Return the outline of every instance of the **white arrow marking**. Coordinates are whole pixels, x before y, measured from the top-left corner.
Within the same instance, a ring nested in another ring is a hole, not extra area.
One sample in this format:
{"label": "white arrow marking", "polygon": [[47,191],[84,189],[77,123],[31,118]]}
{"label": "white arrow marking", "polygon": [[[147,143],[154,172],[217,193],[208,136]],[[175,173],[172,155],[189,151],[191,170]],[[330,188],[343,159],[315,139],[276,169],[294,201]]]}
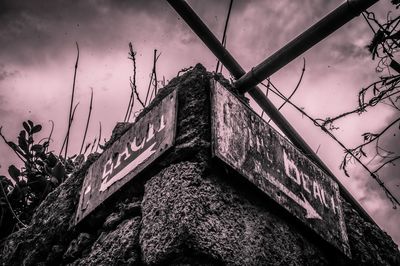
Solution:
{"label": "white arrow marking", "polygon": [[301,205],[306,211],[306,218],[311,219],[322,219],[322,218],[318,213],[311,205],[306,199],[302,193],[301,194],[301,195],[303,199],[303,205]]}
{"label": "white arrow marking", "polygon": [[154,143],[150,146],[124,168],[110,179],[107,182],[105,178],[102,183],[99,191],[101,192],[106,190],[107,189],[114,183],[118,181],[128,174],[130,172],[136,168],[136,167],[142,163],[154,153],[157,151],[151,149],[157,144],[155,143]]}
{"label": "white arrow marking", "polygon": [[89,184],[84,193],[85,195],[89,193],[91,190],[91,185]]}
{"label": "white arrow marking", "polygon": [[301,195],[302,199],[287,188],[275,178],[267,173],[270,182],[283,192],[290,198],[306,210],[306,214],[305,218],[310,219],[322,219],[322,218],[306,199],[302,193]]}

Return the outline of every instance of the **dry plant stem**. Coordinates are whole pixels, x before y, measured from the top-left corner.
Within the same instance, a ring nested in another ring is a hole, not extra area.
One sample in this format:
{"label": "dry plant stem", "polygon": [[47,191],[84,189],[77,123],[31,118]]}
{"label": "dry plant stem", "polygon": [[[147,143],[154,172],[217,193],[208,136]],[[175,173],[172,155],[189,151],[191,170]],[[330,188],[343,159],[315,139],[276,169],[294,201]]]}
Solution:
{"label": "dry plant stem", "polygon": [[87,143],[89,144],[86,144],[86,146],[84,150],[83,154],[87,154],[86,153],[91,145],[91,143]]}
{"label": "dry plant stem", "polygon": [[[268,97],[270,85],[270,79],[268,76],[267,80],[268,82],[266,86],[265,85],[266,89],[265,96]],[[261,114],[261,118],[263,118],[264,112],[265,114],[264,109]],[[270,119],[269,121],[266,123],[269,123]]]}
{"label": "dry plant stem", "polygon": [[[303,65],[301,74],[299,79],[294,89],[287,99],[279,106],[278,110],[281,110],[287,102],[289,100],[292,98],[298,89],[302,81],[305,72],[305,68],[306,62],[304,57],[303,59]],[[266,123],[270,123],[271,119],[268,119],[270,120]]]}
{"label": "dry plant stem", "polygon": [[22,225],[22,227],[26,228],[27,227],[18,217],[14,211],[8,199],[8,198],[7,194],[6,194],[2,183],[0,181],[0,185],[2,190],[3,195],[5,196],[6,202],[12,214],[17,221],[18,223]]}
{"label": "dry plant stem", "polygon": [[[76,43],[77,55],[75,64],[73,82],[72,91],[70,105],[68,120],[68,126],[66,135],[65,140],[65,147],[64,158],[66,158],[67,157],[69,141],[70,128],[71,128],[73,114],[72,112],[74,97],[75,91],[76,75],[78,66],[79,58],[79,46],[77,42]],[[60,151],[60,155],[61,155],[64,145],[63,145]]]}
{"label": "dry plant stem", "polygon": [[157,92],[157,78],[156,65],[158,58],[161,55],[157,56],[157,51],[155,48],[154,53],[153,65],[154,79],[154,96],[156,96]]}
{"label": "dry plant stem", "polygon": [[360,145],[353,149],[354,150],[360,149],[361,148],[379,139],[384,133],[398,122],[400,121],[400,117],[393,121],[382,130],[379,133],[375,134],[374,135],[371,139],[364,143]]}
{"label": "dry plant stem", "polygon": [[[130,86],[132,90],[132,91],[138,100],[142,107],[143,108],[145,107],[145,103],[143,103],[137,90],[136,79],[136,69],[137,71],[136,62],[136,52],[134,52],[131,42],[130,44],[129,42],[130,56],[129,60],[130,59],[132,60],[133,68],[133,76],[134,77],[130,78]],[[132,96],[132,101],[131,103],[129,112],[127,117],[127,121],[129,121],[131,115],[133,110],[134,104],[134,96]]]}
{"label": "dry plant stem", "polygon": [[[135,84],[134,90],[134,94],[135,92],[136,97],[141,105],[143,109],[146,105],[144,102],[143,104],[143,102],[140,98],[139,94],[138,93],[136,85]],[[131,107],[130,113],[131,115],[132,109]]]}
{"label": "dry plant stem", "polygon": [[144,105],[145,106],[147,105],[147,101],[149,96],[149,94],[151,87],[153,77],[153,73],[152,71],[150,78],[149,84],[148,86],[145,100]]}
{"label": "dry plant stem", "polygon": [[3,140],[7,145],[8,146],[10,147],[21,161],[25,163],[27,161],[21,156],[22,155],[18,153],[17,150],[14,149],[9,143],[5,137],[2,133],[2,125],[0,128],[0,135]]}
{"label": "dry plant stem", "polygon": [[[386,99],[392,100],[389,98],[399,93],[400,91],[397,91],[390,94],[389,93],[398,88],[397,83],[400,82],[400,77],[395,76],[393,77],[387,77],[383,78],[379,81],[373,83],[367,87],[361,90],[359,94],[359,107],[355,109],[341,114],[333,118],[320,119],[316,119],[317,121],[321,121],[323,126],[330,124],[346,116],[356,113],[361,113],[367,110],[366,108],[375,106],[379,102],[381,102]],[[381,86],[386,86],[391,85],[391,87],[387,88],[380,87],[380,89],[384,89],[378,95],[373,97],[365,104],[365,95],[369,89],[374,88],[380,83],[385,84]],[[393,106],[397,109],[394,103],[392,101]]]}
{"label": "dry plant stem", "polygon": [[[223,47],[226,47],[226,38],[227,30],[230,18],[230,16],[233,4],[233,0],[231,0],[229,6],[227,15],[226,19],[223,33],[222,42]],[[221,64],[220,63],[219,59],[217,62],[216,69],[216,73],[221,73],[222,71],[223,65]],[[221,65],[221,69],[219,71],[219,66]]]}
{"label": "dry plant stem", "polygon": [[[386,195],[393,205],[394,208],[396,208],[396,204],[400,206],[400,203],[396,197],[388,190],[384,184],[384,182],[377,176],[375,172],[373,172],[349,149],[340,141],[328,130],[322,125],[320,124],[314,119],[310,116],[304,111],[285,97],[279,91],[273,84],[271,81],[272,88],[274,88],[270,90],[275,94],[280,97],[292,106],[303,115],[313,122],[315,126],[319,127],[321,130],[327,134],[338,144],[362,166],[371,176],[379,185],[382,188]],[[266,87],[266,85],[262,83],[261,84]]]}
{"label": "dry plant stem", "polygon": [[[303,59],[303,65],[301,75],[299,80],[298,83],[297,83],[295,88],[289,96],[288,98],[287,96],[287,100],[290,100],[296,92],[298,89],[302,81],[305,71],[306,61],[304,57]],[[283,108],[283,106],[287,103],[286,99],[285,102],[281,104],[279,108],[278,109],[278,110],[282,110],[280,109]]]}
{"label": "dry plant stem", "polygon": [[393,163],[395,161],[400,159],[400,156],[395,156],[397,157],[394,157],[388,161],[387,161],[383,164],[373,171],[373,173],[376,173],[380,170],[385,166],[388,164]]}
{"label": "dry plant stem", "polygon": [[75,116],[76,110],[80,103],[79,101],[74,107],[71,118],[71,125],[73,121]]}
{"label": "dry plant stem", "polygon": [[[399,29],[397,28],[400,24],[400,16],[394,17],[396,18],[391,18],[392,13],[388,11],[386,22],[382,24],[376,18],[373,12],[364,11],[363,16],[365,20],[371,29],[374,34],[374,38],[373,39],[368,47],[372,55],[372,59],[378,58],[379,60],[376,70],[379,72],[383,71],[385,68],[390,74],[391,61],[392,63],[395,56],[395,54],[399,52],[398,48],[400,47],[399,39],[400,35]],[[377,29],[376,31],[372,25],[373,23]]]}
{"label": "dry plant stem", "polygon": [[136,53],[133,51],[133,47],[131,42],[129,42],[129,51],[128,55],[129,55],[128,59],[132,60],[133,68],[133,80],[131,77],[129,78],[131,91],[130,97],[128,105],[124,119],[124,122],[130,121],[129,120],[133,107],[134,103],[134,90],[136,86],[136,64],[135,57]]}
{"label": "dry plant stem", "polygon": [[[79,101],[75,106],[72,112],[71,118],[70,122],[72,126],[72,122],[77,108],[79,104]],[[61,156],[61,151],[63,150],[65,145],[66,145],[67,137],[64,138],[64,139],[60,153]],[[66,160],[66,157],[65,158]]]}
{"label": "dry plant stem", "polygon": [[102,126],[100,121],[99,124],[99,138],[98,145],[96,147],[95,152],[97,152],[100,145],[101,138],[102,132]]}
{"label": "dry plant stem", "polygon": [[[153,63],[152,73],[151,74],[148,88],[145,101],[145,106],[150,103],[151,100],[154,92],[154,96],[156,95],[157,91],[157,80],[156,65],[157,61],[161,54],[160,53],[157,57],[157,51],[155,48],[154,52]],[[151,86],[152,84],[153,86],[153,90],[151,90]],[[150,92],[151,91],[151,94]]]}
{"label": "dry plant stem", "polygon": [[93,88],[91,88],[91,95],[90,102],[89,111],[86,124],[83,138],[81,146],[79,153],[80,156],[82,153],[83,147],[85,142],[88,129],[88,128],[90,121],[91,114],[92,110],[93,98]]}
{"label": "dry plant stem", "polygon": [[97,138],[95,137],[91,147],[90,153],[92,153],[94,148],[96,146],[96,142],[98,145]]}
{"label": "dry plant stem", "polygon": [[127,122],[127,118],[130,110],[132,101],[134,96],[133,90],[131,88],[131,92],[129,100],[128,105],[124,118],[124,122]]}
{"label": "dry plant stem", "polygon": [[[53,120],[49,120],[49,122],[50,122],[52,126],[51,125],[51,130],[49,135],[47,139],[49,144],[53,133],[54,127],[54,122]],[[49,145],[48,145],[46,149],[47,152],[49,148]]]}

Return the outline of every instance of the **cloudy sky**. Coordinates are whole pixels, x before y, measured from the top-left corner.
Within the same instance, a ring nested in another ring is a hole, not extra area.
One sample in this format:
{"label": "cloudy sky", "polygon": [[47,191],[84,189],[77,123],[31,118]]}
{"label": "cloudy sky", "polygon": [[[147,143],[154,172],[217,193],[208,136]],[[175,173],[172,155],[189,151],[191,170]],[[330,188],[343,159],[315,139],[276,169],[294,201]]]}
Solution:
{"label": "cloudy sky", "polygon": [[[170,7],[166,1],[148,0],[96,0],[74,1],[61,0],[47,1],[0,0],[0,123],[6,136],[15,139],[23,121],[29,119],[44,125],[43,136],[47,136],[51,127],[49,120],[55,121],[53,150],[59,151],[66,128],[76,51],[75,42],[80,45],[80,60],[77,74],[76,101],[80,102],[72,129],[72,138],[76,139],[71,148],[71,154],[78,152],[84,129],[90,97],[90,87],[94,92],[94,104],[88,140],[93,140],[98,133],[100,121],[103,129],[103,137],[108,138],[116,122],[123,120],[130,93],[129,77],[132,73],[131,62],[127,59],[128,43],[132,42],[137,54],[137,74],[139,93],[145,94],[152,66],[153,49],[157,49],[161,54],[157,67],[157,76],[170,80],[181,69],[201,63],[211,72],[215,69],[216,59]],[[374,70],[376,62],[372,61],[365,47],[373,35],[363,19],[359,17],[349,23],[273,76],[272,80],[282,92],[288,95],[297,83],[302,67],[302,57],[306,58],[306,71],[298,92],[292,100],[312,116],[323,118],[339,114],[357,105],[357,91],[377,79],[378,75]],[[250,69],[340,4],[340,0],[267,1],[259,0],[235,0],[227,37],[227,47],[245,69]],[[395,210],[373,180],[356,165],[350,166],[350,179],[339,170],[343,150],[291,107],[286,105],[282,112],[309,144],[382,228],[389,233],[396,242],[400,245],[400,210]],[[389,107],[382,105],[360,116],[354,115],[337,124],[341,128],[334,133],[349,147],[357,146],[362,141],[361,134],[365,132],[377,132],[396,115]],[[217,36],[221,37],[229,1],[191,0],[190,4]],[[383,170],[381,177],[394,194],[400,197],[398,166]],[[5,174],[9,164],[18,162],[4,144],[0,142],[0,173]],[[388,0],[382,0],[371,9],[382,15],[392,8]],[[398,134],[388,139],[384,145],[400,151]],[[278,106],[282,101],[271,96],[272,101]]]}

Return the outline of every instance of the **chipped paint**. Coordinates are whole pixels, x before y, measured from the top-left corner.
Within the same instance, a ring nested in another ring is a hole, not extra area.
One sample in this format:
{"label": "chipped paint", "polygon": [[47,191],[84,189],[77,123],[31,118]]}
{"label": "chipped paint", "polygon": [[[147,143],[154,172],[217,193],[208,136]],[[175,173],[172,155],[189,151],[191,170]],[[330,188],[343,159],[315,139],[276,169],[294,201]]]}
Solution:
{"label": "chipped paint", "polygon": [[302,222],[328,242],[350,257],[350,252],[341,203],[341,198],[339,193],[338,184],[260,117],[240,100],[217,82],[213,82],[212,91],[212,120],[213,154],[231,167]]}
{"label": "chipped paint", "polygon": [[134,178],[160,156],[169,148],[173,146],[175,138],[176,130],[177,93],[175,89],[157,105],[142,117],[118,140],[108,149],[104,151],[97,161],[91,165],[85,178],[75,219],[75,224],[77,224],[93,211],[105,200],[115,193],[128,182]]}

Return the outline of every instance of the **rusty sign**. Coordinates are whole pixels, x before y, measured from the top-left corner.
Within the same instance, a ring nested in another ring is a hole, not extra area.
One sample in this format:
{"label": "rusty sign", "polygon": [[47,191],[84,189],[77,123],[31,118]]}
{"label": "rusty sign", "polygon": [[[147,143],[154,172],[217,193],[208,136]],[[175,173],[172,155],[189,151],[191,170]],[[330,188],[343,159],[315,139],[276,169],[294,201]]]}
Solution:
{"label": "rusty sign", "polygon": [[350,252],[339,191],[338,184],[322,171],[310,160],[252,110],[216,81],[212,89],[212,120],[213,154],[239,173],[263,192],[300,220],[324,239],[350,257]]}
{"label": "rusty sign", "polygon": [[177,95],[176,89],[173,92],[166,97],[141,118],[118,140],[97,159],[89,168],[82,187],[79,203],[75,220],[75,225],[90,213],[105,200],[136,176],[174,144],[176,129]]}

